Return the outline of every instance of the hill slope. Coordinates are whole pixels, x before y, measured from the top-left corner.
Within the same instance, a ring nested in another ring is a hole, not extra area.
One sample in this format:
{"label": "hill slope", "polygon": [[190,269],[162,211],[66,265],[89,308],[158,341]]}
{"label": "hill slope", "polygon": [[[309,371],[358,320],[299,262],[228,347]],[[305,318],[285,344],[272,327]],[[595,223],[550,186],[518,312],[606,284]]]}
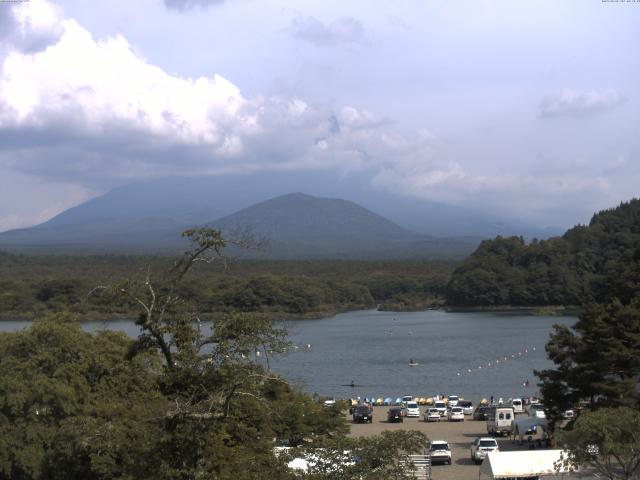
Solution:
{"label": "hill slope", "polygon": [[[480,240],[472,238],[454,239],[438,239],[410,232],[387,219],[352,202],[338,199],[319,198],[297,193],[282,196],[256,204],[224,217],[207,223],[231,235],[238,230],[251,230],[257,237],[266,237],[271,241],[266,252],[231,252],[244,257],[290,259],[316,258],[349,259],[392,258],[461,258],[470,253]],[[184,249],[187,243],[179,235],[185,228],[206,223],[199,220],[189,223],[172,218],[135,217],[123,207],[123,218],[109,218],[103,201],[96,200],[93,206],[86,206],[67,212],[38,227],[7,232],[0,234],[0,249],[32,253],[56,252],[61,253],[150,253],[175,254]],[[89,211],[101,216],[90,218]],[[177,207],[167,214],[179,211]]]}
{"label": "hill slope", "polygon": [[297,191],[320,197],[340,198],[354,202],[382,215],[404,228],[418,233],[441,237],[468,236],[490,238],[500,235],[522,235],[526,237],[545,238],[560,231],[550,232],[516,220],[502,218],[486,213],[405,196],[401,192],[395,193],[376,189],[371,186],[371,179],[351,176],[340,176],[330,172],[263,172],[249,175],[228,175],[217,177],[175,177],[158,179],[125,185],[73,208],[67,210],[40,226],[46,228],[56,226],[127,219],[151,219],[188,224],[206,223],[268,199]]}
{"label": "hill slope", "polygon": [[634,199],[615,208],[599,212],[593,216],[588,226],[577,226],[567,231],[563,236],[528,244],[520,237],[500,238],[482,242],[478,248],[453,274],[447,288],[447,299],[450,304],[461,306],[497,306],[501,305],[524,306],[559,305],[578,305],[591,301],[601,301],[614,296],[628,302],[640,289],[640,199]]}
{"label": "hill slope", "polygon": [[387,219],[352,202],[339,199],[319,198],[300,193],[292,193],[257,204],[213,222],[212,226],[228,233],[247,228],[258,237],[266,237],[269,241],[267,256],[278,258],[405,258],[413,256],[420,258],[463,256],[471,250],[478,240],[465,239],[444,241],[410,232]]}

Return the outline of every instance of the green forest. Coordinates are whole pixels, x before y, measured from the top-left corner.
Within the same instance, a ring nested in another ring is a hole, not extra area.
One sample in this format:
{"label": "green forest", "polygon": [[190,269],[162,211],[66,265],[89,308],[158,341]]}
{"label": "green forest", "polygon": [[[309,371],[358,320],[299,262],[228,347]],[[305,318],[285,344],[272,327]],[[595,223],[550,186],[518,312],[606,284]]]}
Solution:
{"label": "green forest", "polygon": [[[462,262],[444,261],[320,261],[255,261],[230,259],[224,264],[198,264],[181,286],[181,295],[196,303],[205,316],[236,311],[258,313],[276,318],[304,318],[324,316],[347,310],[374,308],[397,311],[416,310],[437,307],[505,307],[580,306],[612,294],[624,300],[629,298],[638,286],[632,267],[640,257],[640,200],[632,200],[616,208],[595,214],[588,226],[576,226],[560,237],[527,241],[521,237],[500,237],[482,242],[476,251]],[[169,257],[108,255],[96,256],[27,256],[0,252],[0,311],[2,316],[34,318],[41,314],[69,311],[91,318],[132,315],[136,307],[128,299],[106,298],[94,289],[122,278],[140,279],[166,270],[174,261]]]}
{"label": "green forest", "polygon": [[640,257],[640,200],[634,199],[614,209],[601,211],[593,216],[588,226],[577,226],[569,230],[561,237],[527,242],[521,237],[498,238],[482,242],[478,249],[454,270],[445,290],[447,304],[459,306],[547,306],[552,305],[577,306],[614,296],[627,301],[639,287],[638,278],[634,269]]}
{"label": "green forest", "polygon": [[[455,264],[446,262],[400,261],[235,261],[229,259],[226,266],[218,263],[195,265],[191,274],[180,286],[182,296],[198,304],[200,310],[209,315],[236,311],[260,313],[278,318],[301,318],[328,315],[343,311],[372,308],[378,305],[385,310],[416,310],[441,305],[447,280]],[[0,311],[4,317],[23,317],[34,318],[41,314],[69,311],[88,317],[99,318],[115,315],[127,316],[135,312],[135,305],[127,299],[106,298],[95,288],[123,278],[141,279],[150,274],[159,274],[172,266],[173,259],[162,257],[106,256],[29,256],[0,253]]]}

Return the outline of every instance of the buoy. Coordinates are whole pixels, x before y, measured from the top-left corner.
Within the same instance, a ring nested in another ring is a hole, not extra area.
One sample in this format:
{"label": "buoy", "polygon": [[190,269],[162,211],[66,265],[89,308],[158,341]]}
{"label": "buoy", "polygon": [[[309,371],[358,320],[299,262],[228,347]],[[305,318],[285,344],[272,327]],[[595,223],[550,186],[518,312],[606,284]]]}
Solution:
{"label": "buoy", "polygon": [[306,347],[308,349],[312,348],[311,347],[311,344],[307,344]]}

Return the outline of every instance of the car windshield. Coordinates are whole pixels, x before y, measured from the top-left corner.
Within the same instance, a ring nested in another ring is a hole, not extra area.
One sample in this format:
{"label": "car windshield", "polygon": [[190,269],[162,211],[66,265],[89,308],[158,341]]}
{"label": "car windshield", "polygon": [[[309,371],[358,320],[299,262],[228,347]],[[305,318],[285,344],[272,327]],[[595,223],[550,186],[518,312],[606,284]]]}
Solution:
{"label": "car windshield", "polygon": [[358,406],[355,411],[358,413],[367,413],[369,412],[369,408],[365,406]]}
{"label": "car windshield", "polygon": [[453,407],[451,411],[453,412],[451,413],[458,413],[462,412],[462,408],[460,407]]}
{"label": "car windshield", "polygon": [[414,402],[411,402],[407,403],[407,408],[409,408],[413,409],[418,408],[418,404]]}
{"label": "car windshield", "polygon": [[497,442],[494,440],[481,440],[480,442],[480,446],[483,447],[495,447],[497,446]]}
{"label": "car windshield", "polygon": [[435,414],[439,414],[439,412],[437,408],[430,408],[429,411],[429,413]]}
{"label": "car windshield", "polygon": [[458,399],[458,397],[456,396],[450,396],[448,397],[449,401],[457,401]]}
{"label": "car windshield", "polygon": [[449,448],[448,444],[444,443],[432,443],[430,449],[431,451],[440,450],[449,450]]}
{"label": "car windshield", "polygon": [[446,408],[446,406],[444,402],[436,402],[435,405],[436,408]]}

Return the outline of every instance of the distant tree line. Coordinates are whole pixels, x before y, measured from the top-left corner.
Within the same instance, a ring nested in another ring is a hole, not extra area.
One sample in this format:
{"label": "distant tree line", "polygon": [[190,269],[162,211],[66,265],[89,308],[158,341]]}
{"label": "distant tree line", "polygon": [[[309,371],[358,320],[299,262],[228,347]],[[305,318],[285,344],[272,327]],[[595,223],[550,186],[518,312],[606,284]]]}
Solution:
{"label": "distant tree line", "polygon": [[[180,284],[180,294],[197,304],[203,312],[216,314],[233,311],[252,312],[293,318],[331,314],[347,310],[373,308],[377,305],[394,310],[417,310],[442,303],[445,284],[455,264],[443,262],[298,261],[237,261],[225,271],[210,265],[196,265],[191,276]],[[135,311],[136,306],[130,299],[122,298],[113,299],[89,294],[95,286],[117,278],[142,278],[149,272],[161,272],[170,265],[170,260],[162,257],[92,256],[29,256],[0,253],[0,311],[3,316],[23,316],[34,317],[42,314],[66,311],[98,317],[112,315],[128,315]]]}
{"label": "distant tree line", "polygon": [[588,226],[577,226],[567,231],[563,236],[546,240],[526,242],[522,237],[499,238],[483,242],[476,251],[455,269],[446,288],[447,304],[459,306],[513,306],[580,305],[614,296],[622,300],[629,299],[638,288],[638,284],[631,271],[640,258],[640,200],[635,199],[614,209],[602,211],[594,215]]}

